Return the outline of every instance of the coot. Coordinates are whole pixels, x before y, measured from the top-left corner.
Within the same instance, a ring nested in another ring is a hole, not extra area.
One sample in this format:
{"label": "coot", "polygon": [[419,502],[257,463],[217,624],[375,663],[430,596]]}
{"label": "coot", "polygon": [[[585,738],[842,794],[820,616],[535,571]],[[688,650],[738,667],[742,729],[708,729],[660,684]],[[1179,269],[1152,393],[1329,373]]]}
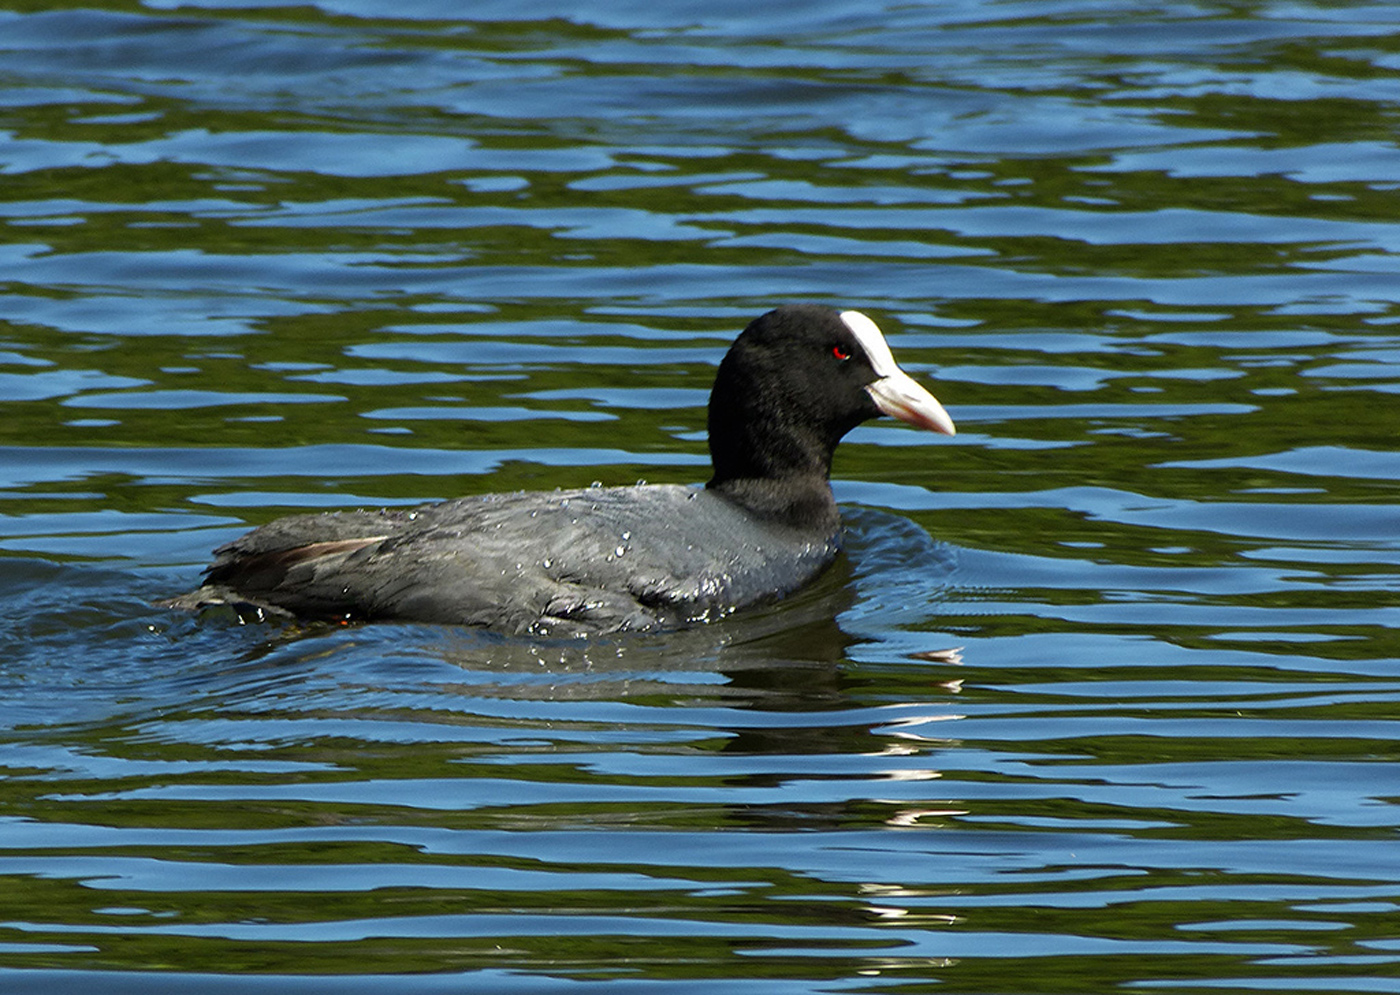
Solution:
{"label": "coot", "polygon": [[273,521],[216,550],[201,587],[166,604],[188,609],[226,603],[246,615],[346,621],[405,620],[473,625],[516,634],[573,635],[682,626],[790,593],[818,575],[836,556],[841,522],[828,480],[834,448],[851,428],[883,413],[930,430],[954,435],[955,425],[936,399],[897,366],[877,325],[861,312],[789,304],[758,317],[741,333],[720,364],[709,401],[708,424],[713,476],[705,486],[649,485],[483,495],[412,508],[292,516]]}

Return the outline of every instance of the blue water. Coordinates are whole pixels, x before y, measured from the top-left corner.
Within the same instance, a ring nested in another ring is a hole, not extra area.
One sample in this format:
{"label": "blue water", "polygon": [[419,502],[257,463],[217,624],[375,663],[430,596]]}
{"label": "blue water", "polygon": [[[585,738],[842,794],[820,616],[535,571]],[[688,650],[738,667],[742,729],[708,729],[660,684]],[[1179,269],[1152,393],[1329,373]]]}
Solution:
{"label": "blue water", "polygon": [[[0,9],[0,990],[22,992],[814,992],[1400,991],[1400,636],[1400,305],[1400,12],[1388,4],[872,4],[460,4],[365,2],[304,4],[160,3]],[[847,517],[846,552],[830,573],[788,601],[686,632],[584,643],[536,643],[438,626],[295,627],[174,614],[154,603],[194,585],[212,547],[285,512],[399,504],[494,491],[705,479],[704,407],[715,364],[748,319],[788,299],[864,309],[959,423],[955,440],[880,421],[854,431],[838,454],[834,485]]]}

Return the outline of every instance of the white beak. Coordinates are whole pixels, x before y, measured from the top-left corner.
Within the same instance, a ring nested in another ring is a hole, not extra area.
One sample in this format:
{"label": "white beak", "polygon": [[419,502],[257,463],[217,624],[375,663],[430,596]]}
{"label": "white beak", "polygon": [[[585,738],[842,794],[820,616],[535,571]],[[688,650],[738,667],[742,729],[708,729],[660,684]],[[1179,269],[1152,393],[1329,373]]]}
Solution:
{"label": "white beak", "polygon": [[879,378],[865,388],[881,412],[922,428],[953,436],[957,433],[952,419],[934,396],[898,367],[882,334],[874,322],[860,311],[841,312],[840,317],[863,348],[875,372]]}

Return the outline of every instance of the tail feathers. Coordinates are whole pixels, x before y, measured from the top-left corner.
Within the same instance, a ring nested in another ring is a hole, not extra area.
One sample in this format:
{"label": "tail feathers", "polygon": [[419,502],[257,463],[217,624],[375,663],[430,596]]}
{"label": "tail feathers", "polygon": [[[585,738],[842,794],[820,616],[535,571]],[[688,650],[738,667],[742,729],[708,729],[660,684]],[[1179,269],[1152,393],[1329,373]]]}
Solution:
{"label": "tail feathers", "polygon": [[245,596],[230,588],[219,585],[205,585],[194,590],[178,596],[156,602],[157,607],[196,612],[218,607],[228,607],[235,613],[240,623],[294,620],[294,614],[273,604]]}

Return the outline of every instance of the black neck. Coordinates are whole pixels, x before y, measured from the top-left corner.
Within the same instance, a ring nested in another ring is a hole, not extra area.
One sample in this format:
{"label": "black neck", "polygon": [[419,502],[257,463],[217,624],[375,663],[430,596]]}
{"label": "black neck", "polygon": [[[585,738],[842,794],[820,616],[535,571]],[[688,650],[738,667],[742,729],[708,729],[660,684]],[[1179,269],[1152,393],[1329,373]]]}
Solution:
{"label": "black neck", "polygon": [[760,517],[792,528],[819,533],[826,537],[834,535],[840,524],[839,510],[826,477],[805,476],[781,478],[733,478],[726,480],[713,479],[706,485],[708,489],[721,495]]}

